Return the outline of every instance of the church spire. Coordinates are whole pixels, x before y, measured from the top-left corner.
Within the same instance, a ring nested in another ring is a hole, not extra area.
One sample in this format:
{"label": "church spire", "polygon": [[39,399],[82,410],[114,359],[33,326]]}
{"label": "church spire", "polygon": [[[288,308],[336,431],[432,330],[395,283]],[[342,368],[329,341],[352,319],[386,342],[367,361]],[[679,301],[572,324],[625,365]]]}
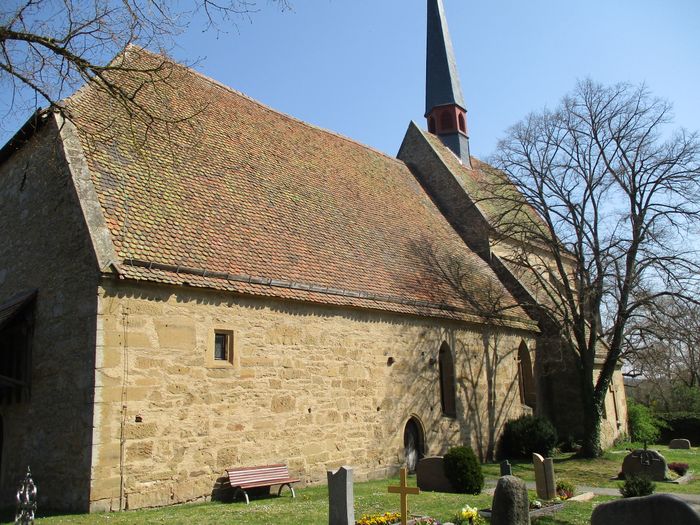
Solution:
{"label": "church spire", "polygon": [[427,0],[427,49],[426,72],[426,114],[429,131],[438,135],[442,142],[456,154],[466,166],[471,167],[465,107],[452,44],[448,29],[442,0]]}

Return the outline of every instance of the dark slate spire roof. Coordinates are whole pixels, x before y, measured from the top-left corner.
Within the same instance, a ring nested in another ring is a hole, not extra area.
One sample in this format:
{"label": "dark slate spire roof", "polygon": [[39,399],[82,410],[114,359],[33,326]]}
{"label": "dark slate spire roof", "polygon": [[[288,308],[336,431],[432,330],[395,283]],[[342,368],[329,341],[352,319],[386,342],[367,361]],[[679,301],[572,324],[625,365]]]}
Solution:
{"label": "dark slate spire roof", "polygon": [[464,102],[451,39],[449,33],[442,0],[427,0],[427,55],[426,68],[427,72],[426,83],[426,117],[436,106],[455,104],[466,110]]}

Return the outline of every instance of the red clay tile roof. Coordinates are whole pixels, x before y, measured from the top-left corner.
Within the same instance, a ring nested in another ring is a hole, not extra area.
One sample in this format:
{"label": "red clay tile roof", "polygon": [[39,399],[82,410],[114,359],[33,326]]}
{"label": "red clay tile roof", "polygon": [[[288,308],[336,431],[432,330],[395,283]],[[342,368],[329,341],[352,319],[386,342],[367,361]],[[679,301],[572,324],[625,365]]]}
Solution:
{"label": "red clay tile roof", "polygon": [[[511,321],[520,326],[532,327],[526,315],[502,287],[486,264],[465,246],[403,163],[336,134],[316,128],[270,109],[183,66],[174,66],[160,83],[142,86],[135,100],[163,119],[145,123],[142,115],[132,115],[100,89],[85,87],[66,102],[76,124],[102,209],[126,278],[216,288],[244,293],[433,316],[474,320],[480,310],[448,284],[424,254],[424,248],[436,245],[467,262],[473,273],[468,282],[469,299],[486,300],[483,290],[497,287],[503,294]],[[158,62],[163,58],[131,47],[126,56],[131,65],[139,67]],[[115,74],[115,81],[135,87],[137,74]]]}

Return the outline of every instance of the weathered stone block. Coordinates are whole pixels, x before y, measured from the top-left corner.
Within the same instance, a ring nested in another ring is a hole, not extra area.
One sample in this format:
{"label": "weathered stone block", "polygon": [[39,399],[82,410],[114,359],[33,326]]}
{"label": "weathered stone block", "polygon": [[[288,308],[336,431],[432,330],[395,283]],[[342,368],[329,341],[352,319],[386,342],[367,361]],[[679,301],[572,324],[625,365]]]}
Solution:
{"label": "weathered stone block", "polygon": [[196,346],[195,341],[195,330],[190,321],[184,319],[176,320],[164,320],[156,319],[154,322],[160,348],[164,348],[185,350],[192,350]]}
{"label": "weathered stone block", "polygon": [[127,424],[125,430],[125,437],[128,439],[141,439],[150,438],[156,436],[158,428],[157,423],[135,423],[131,424]]}
{"label": "weathered stone block", "polygon": [[290,396],[273,396],[271,403],[271,409],[273,413],[289,412],[294,410],[296,401],[294,397]]}

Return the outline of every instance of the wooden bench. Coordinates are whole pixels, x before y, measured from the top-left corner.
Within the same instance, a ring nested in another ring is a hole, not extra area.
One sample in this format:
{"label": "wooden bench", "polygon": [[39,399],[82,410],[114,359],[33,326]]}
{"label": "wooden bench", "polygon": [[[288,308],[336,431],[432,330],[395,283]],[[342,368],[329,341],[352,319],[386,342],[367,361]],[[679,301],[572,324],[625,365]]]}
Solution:
{"label": "wooden bench", "polygon": [[279,485],[278,496],[280,495],[282,490],[285,485],[289,487],[293,498],[295,498],[295,493],[291,484],[301,481],[300,479],[290,477],[287,466],[283,464],[275,464],[273,465],[246,467],[226,469],[230,485],[235,490],[234,497],[234,501],[239,492],[243,493],[247,504],[249,504],[249,499],[246,489],[261,487],[270,487],[274,485]]}

